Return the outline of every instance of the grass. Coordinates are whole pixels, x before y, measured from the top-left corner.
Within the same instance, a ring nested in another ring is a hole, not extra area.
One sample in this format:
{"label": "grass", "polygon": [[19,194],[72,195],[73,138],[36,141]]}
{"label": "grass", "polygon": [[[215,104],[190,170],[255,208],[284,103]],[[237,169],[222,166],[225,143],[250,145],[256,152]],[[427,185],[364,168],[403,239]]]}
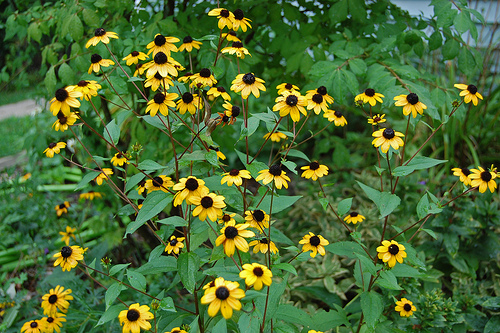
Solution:
{"label": "grass", "polygon": [[5,119],[0,122],[0,133],[2,133],[2,140],[0,140],[0,157],[12,155],[18,153],[22,151],[24,140],[24,136],[28,131],[32,124],[31,125],[30,115],[25,117],[13,117]]}
{"label": "grass", "polygon": [[19,102],[28,99],[33,99],[41,94],[37,93],[36,89],[31,88],[26,88],[26,89],[14,91],[5,91],[5,90],[0,93],[0,106],[3,105]]}

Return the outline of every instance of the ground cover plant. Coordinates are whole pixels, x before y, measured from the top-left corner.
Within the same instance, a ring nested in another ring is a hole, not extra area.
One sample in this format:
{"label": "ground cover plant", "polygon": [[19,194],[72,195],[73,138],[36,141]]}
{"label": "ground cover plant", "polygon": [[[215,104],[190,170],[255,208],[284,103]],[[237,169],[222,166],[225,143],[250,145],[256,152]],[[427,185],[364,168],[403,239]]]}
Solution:
{"label": "ground cover plant", "polygon": [[[474,112],[486,115],[471,129],[496,116],[483,109],[486,101],[496,104],[496,97],[482,92],[496,89],[494,81],[475,81],[483,65],[481,53],[464,42],[461,34],[468,31],[474,40],[479,39],[474,21],[483,16],[461,2],[435,1],[435,18],[429,21],[410,17],[388,2],[337,1],[333,4],[301,2],[262,6],[252,3],[233,9],[231,4],[193,4],[189,11],[169,1],[166,19],[156,6],[120,9],[129,16],[98,18],[100,2],[68,3],[60,38],[73,41],[61,57],[50,66],[44,81],[52,97],[39,123],[53,129],[40,139],[37,131],[28,135],[24,145],[33,145],[42,164],[30,171],[36,176],[10,179],[2,189],[7,211],[19,211],[3,221],[2,230],[15,236],[4,245],[4,263],[8,263],[7,247],[16,247],[27,234],[35,245],[25,253],[33,262],[17,261],[1,270],[6,280],[2,289],[3,327],[7,332],[108,332],[313,332],[494,331],[498,324],[498,209],[496,156],[481,152],[482,146],[469,145],[469,151],[453,152],[462,142],[450,138]],[[449,79],[422,69],[425,51],[442,50],[440,61],[448,60]],[[73,30],[82,15],[91,35]],[[265,13],[285,17],[266,24]],[[324,26],[336,28],[326,37]],[[460,75],[449,69],[457,63]],[[497,144],[488,134],[483,141]],[[18,223],[27,217],[35,223]],[[189,24],[196,16],[198,28]],[[369,15],[373,22],[361,24]]]}

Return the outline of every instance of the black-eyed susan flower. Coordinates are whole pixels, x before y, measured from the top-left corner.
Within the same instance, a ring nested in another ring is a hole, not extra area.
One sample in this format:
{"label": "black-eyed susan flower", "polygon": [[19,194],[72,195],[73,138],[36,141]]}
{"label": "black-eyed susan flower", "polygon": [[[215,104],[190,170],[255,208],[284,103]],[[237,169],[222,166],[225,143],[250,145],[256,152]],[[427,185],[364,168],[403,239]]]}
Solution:
{"label": "black-eyed susan flower", "polygon": [[339,126],[342,127],[346,125],[347,123],[347,121],[344,116],[342,112],[338,111],[330,110],[326,110],[328,111],[324,112],[323,117],[328,119],[329,122],[334,122],[335,126]]}
{"label": "black-eyed susan flower", "polygon": [[253,249],[253,253],[257,253],[260,252],[265,254],[269,251],[273,254],[277,254],[278,250],[274,242],[270,241],[266,238],[262,238],[258,240],[254,240],[249,243],[249,246],[254,246]]}
{"label": "black-eyed susan flower", "polygon": [[255,180],[258,181],[262,180],[263,184],[265,185],[273,181],[275,182],[275,186],[280,190],[283,186],[288,189],[288,183],[286,182],[291,180],[282,169],[280,164],[274,164],[268,169],[263,170],[259,171],[259,174]]}
{"label": "black-eyed susan flower", "polygon": [[350,212],[344,219],[345,222],[348,223],[357,224],[355,223],[361,222],[366,219],[365,218],[365,217],[357,212],[353,211],[354,212]]}
{"label": "black-eyed susan flower", "polygon": [[154,315],[149,311],[150,307],[146,305],[139,305],[139,303],[136,303],[129,306],[128,310],[124,310],[119,313],[118,318],[120,323],[123,327],[122,329],[122,333],[140,333],[141,329],[146,330],[146,331],[151,329],[151,325],[148,321],[154,318]]}
{"label": "black-eyed susan flower", "polygon": [[117,34],[114,32],[104,30],[106,29],[101,28],[97,28],[94,33],[94,37],[90,38],[87,42],[86,44],[86,48],[88,48],[91,46],[95,46],[100,42],[107,44],[110,42],[110,38],[118,39],[119,38]]}
{"label": "black-eyed susan flower", "polygon": [[288,138],[284,133],[277,131],[278,132],[273,132],[271,135],[271,132],[268,133],[263,136],[264,139],[268,139],[270,136],[270,140],[274,142],[280,142],[282,139],[285,140]]}
{"label": "black-eyed susan flower", "polygon": [[192,52],[193,49],[197,49],[199,50],[202,43],[198,41],[192,40],[194,39],[190,36],[187,36],[183,38],[183,43],[179,48],[178,50],[181,52],[185,50],[187,52]]}
{"label": "black-eyed susan flower", "polygon": [[230,101],[231,99],[230,95],[229,95],[224,87],[220,86],[216,87],[212,87],[208,90],[207,95],[210,101],[212,101],[216,99],[216,98],[220,96],[226,101]]}
{"label": "black-eyed susan flower", "polygon": [[50,316],[42,318],[42,319],[45,323],[46,328],[44,333],[52,333],[55,331],[59,333],[62,326],[63,326],[63,322],[66,322],[65,314],[59,313],[56,312]]}
{"label": "black-eyed susan flower", "polygon": [[131,53],[122,59],[122,60],[126,61],[126,65],[129,66],[130,66],[133,64],[138,64],[139,60],[146,60],[148,57],[145,53],[137,51],[132,51]]}
{"label": "black-eyed susan flower", "polygon": [[254,232],[246,229],[251,225],[247,224],[237,224],[233,221],[228,221],[225,225],[221,230],[221,234],[216,240],[216,246],[223,245],[225,254],[228,256],[232,256],[235,251],[235,246],[239,250],[243,252],[248,252],[249,246],[246,238],[255,236]]}
{"label": "black-eyed susan flower", "polygon": [[170,254],[173,252],[175,254],[179,254],[180,250],[184,247],[184,244],[182,243],[185,239],[185,237],[177,237],[173,235],[172,235],[169,240],[165,249],[165,253],[166,251],[169,255]]}
{"label": "black-eyed susan flower", "polygon": [[156,115],[158,111],[163,115],[166,116],[168,115],[168,107],[176,107],[175,99],[178,98],[178,94],[174,93],[157,93],[148,103],[147,107],[145,112],[150,114],[152,117]]}
{"label": "black-eyed susan flower", "polygon": [[147,69],[147,65],[146,67],[145,64],[140,63],[136,65],[136,69],[133,75],[135,77],[137,77],[139,75],[143,75],[144,71]]}
{"label": "black-eyed susan flower", "polygon": [[230,222],[230,221],[235,222],[234,215],[235,217],[236,213],[224,213],[218,217],[218,221],[216,221],[220,224],[224,224]]}
{"label": "black-eyed susan flower", "polygon": [[212,281],[208,283],[203,286],[203,290],[205,291],[204,294],[206,294],[209,290],[211,288],[215,287],[215,280]]}
{"label": "black-eyed susan flower", "polygon": [[245,264],[242,266],[243,270],[239,274],[240,278],[245,279],[245,284],[249,287],[253,286],[255,290],[261,290],[265,284],[268,288],[272,283],[272,272],[266,266],[256,263],[251,264]]}
{"label": "black-eyed susan flower", "polygon": [[471,179],[469,176],[471,175],[471,171],[467,168],[453,168],[452,171],[453,171],[453,175],[456,176],[460,177],[460,181],[465,185],[470,185],[471,183]]}
{"label": "black-eyed susan flower", "polygon": [[322,165],[317,162],[318,161],[314,161],[309,164],[309,165],[301,167],[302,170],[306,170],[302,173],[301,177],[315,181],[319,178],[320,178],[328,174],[329,169],[326,165]]}
{"label": "black-eyed susan flower", "polygon": [[60,142],[56,143],[50,143],[43,153],[45,153],[47,157],[52,158],[54,157],[54,154],[59,154],[61,149],[65,148],[66,147],[66,143],[64,142]]}
{"label": "black-eyed susan flower", "polygon": [[483,96],[477,91],[477,87],[475,85],[455,84],[453,86],[461,90],[462,90],[459,95],[464,97],[464,101],[465,103],[469,103],[472,101],[475,106],[477,106],[478,102],[478,98],[482,100]]}
{"label": "black-eyed susan flower", "polygon": [[146,88],[151,87],[152,90],[155,91],[161,86],[166,90],[171,86],[173,86],[173,82],[169,76],[165,77],[161,76],[158,72],[156,74],[152,76],[147,78],[144,84],[145,89]]}
{"label": "black-eyed susan flower", "polygon": [[164,192],[168,192],[168,190],[167,189],[174,186],[174,184],[170,177],[168,177],[164,175],[161,175],[154,177],[151,179],[146,180],[145,187],[147,191],[147,193],[160,190]]}
{"label": "black-eyed susan flower", "polygon": [[139,195],[142,195],[146,188],[145,189],[146,180],[142,179],[144,180],[141,180],[138,184],[138,185],[137,189],[136,189]]}
{"label": "black-eyed susan flower", "polygon": [[332,97],[328,94],[327,89],[325,86],[321,86],[314,90],[310,90],[306,92],[306,95],[313,95],[317,93],[323,96],[324,101],[329,104],[332,104],[334,101],[333,97]]}
{"label": "black-eyed susan flower", "polygon": [[172,329],[170,330],[172,331],[166,332],[164,333],[189,333],[183,329],[179,328],[181,327],[176,327]]}
{"label": "black-eyed susan flower", "polygon": [[184,114],[187,110],[190,114],[195,114],[196,110],[199,109],[199,110],[203,109],[203,103],[201,98],[196,94],[192,94],[189,92],[185,92],[182,96],[176,103],[177,103],[176,108],[179,112],[180,114]]}
{"label": "black-eyed susan flower", "polygon": [[375,115],[374,115],[370,118],[368,118],[368,123],[373,125],[377,125],[381,123],[386,122],[385,115],[386,114],[379,115],[381,114],[377,114]]}
{"label": "black-eyed susan flower", "polygon": [[226,125],[230,125],[231,123],[231,118],[226,115],[222,112],[217,112],[219,116],[216,122],[217,126],[221,124],[223,128]]}
{"label": "black-eyed susan flower", "polygon": [[225,160],[226,158],[226,156],[220,151],[219,147],[209,146],[209,150],[211,150],[215,151],[218,159]]}
{"label": "black-eyed susan flower", "polygon": [[69,126],[71,126],[75,123],[78,118],[74,112],[70,112],[70,114],[66,116],[60,110],[57,115],[58,119],[54,122],[52,126],[56,131],[60,131],[63,132],[67,130],[68,130]]}
{"label": "black-eyed susan flower", "polygon": [[416,308],[413,304],[412,301],[410,301],[405,298],[401,298],[401,300],[396,302],[395,310],[399,313],[401,317],[408,317],[412,315],[416,310]]}
{"label": "black-eyed susan flower", "polygon": [[98,186],[102,185],[102,184],[104,180],[108,180],[108,177],[113,174],[113,170],[110,168],[102,168],[102,170],[101,172],[94,180]]}
{"label": "black-eyed susan flower", "polygon": [[46,329],[46,325],[44,321],[42,320],[30,320],[32,321],[25,322],[21,328],[21,333],[44,333]]}
{"label": "black-eyed susan flower", "polygon": [[102,198],[103,193],[92,191],[88,191],[90,192],[82,193],[79,195],[79,199],[84,200],[94,200],[94,198]]}
{"label": "black-eyed susan flower", "polygon": [[69,271],[77,265],[79,260],[83,260],[83,256],[84,250],[79,246],[63,246],[60,252],[58,252],[53,256],[57,258],[54,263],[54,267],[60,265],[63,271]]}
{"label": "black-eyed susan flower", "polygon": [[245,292],[239,288],[239,284],[237,282],[225,281],[221,276],[214,281],[214,287],[208,288],[200,301],[203,304],[209,304],[208,309],[208,315],[211,317],[215,317],[220,310],[225,319],[230,319],[233,314],[233,310],[241,310],[241,304],[239,300],[245,296]]}
{"label": "black-eyed susan flower", "polygon": [[[159,33],[155,35],[155,36],[153,41],[147,44],[147,49],[149,49],[147,56],[152,52],[154,58],[159,52],[163,53],[168,56],[170,56],[171,52],[177,52],[178,49],[174,43],[181,41],[175,37],[166,37]],[[167,75],[162,75],[165,76]]]}
{"label": "black-eyed susan flower", "polygon": [[60,311],[66,313],[69,306],[69,300],[73,300],[73,296],[71,296],[72,290],[70,289],[64,289],[64,287],[58,285],[55,289],[50,289],[48,293],[42,296],[42,301],[41,306],[45,315],[52,315]]}
{"label": "black-eyed susan flower", "polygon": [[237,36],[236,32],[231,30],[227,33],[223,33],[221,36],[224,41],[224,39],[227,40],[229,42],[241,41]]}
{"label": "black-eyed susan flower", "polygon": [[396,151],[400,147],[404,145],[404,141],[400,138],[404,136],[401,132],[397,132],[390,128],[386,128],[384,129],[380,129],[371,134],[375,139],[371,142],[376,148],[381,147],[382,152],[386,154],[388,150],[391,145]]}
{"label": "black-eyed susan flower", "polygon": [[154,56],[153,60],[145,64],[146,68],[147,68],[146,77],[149,78],[153,76],[158,72],[162,77],[166,77],[170,75],[173,76],[178,76],[178,71],[175,67],[172,59],[163,52],[159,52]]}
{"label": "black-eyed susan flower", "polygon": [[192,87],[196,87],[200,88],[208,86],[211,87],[215,84],[217,83],[217,82],[209,68],[202,68],[199,73],[196,73],[191,77],[192,81],[190,85]]}
{"label": "black-eyed susan flower", "polygon": [[305,108],[307,105],[307,101],[305,97],[301,95],[298,91],[293,90],[291,91],[285,91],[279,96],[275,100],[276,103],[273,107],[273,111],[279,111],[280,117],[284,117],[290,114],[292,121],[297,122],[300,120],[300,113],[307,115]]}
{"label": "black-eyed susan flower", "polygon": [[55,206],[56,213],[58,217],[62,215],[63,214],[68,213],[68,208],[70,207],[70,203],[67,201],[66,201],[63,203]]}
{"label": "black-eyed susan flower", "polygon": [[187,204],[193,204],[190,200],[192,196],[203,197],[209,193],[209,189],[205,185],[204,181],[193,176],[188,176],[188,177],[180,179],[178,183],[174,185],[172,189],[177,192],[174,196],[174,206],[178,206],[185,200]]}
{"label": "black-eyed susan flower", "polygon": [[119,152],[115,154],[111,160],[111,163],[115,166],[122,166],[125,164],[129,164],[129,162],[126,156],[120,152]]}
{"label": "black-eyed susan flower", "polygon": [[308,333],[324,333],[322,331],[310,330],[309,329]]}
{"label": "black-eyed susan flower", "polygon": [[268,214],[264,211],[259,209],[255,209],[257,210],[249,211],[250,210],[245,211],[245,222],[249,224],[252,227],[259,230],[261,233],[265,230],[263,229],[269,228],[269,224],[270,218]]}
{"label": "black-eyed susan flower", "polygon": [[226,101],[223,105],[224,110],[225,108],[224,114],[229,117],[231,118],[230,123],[231,124],[232,124],[236,121],[236,117],[238,117],[239,116],[241,112],[241,108],[239,106],[233,105],[230,103]]}
{"label": "black-eyed susan flower", "polygon": [[82,93],[82,95],[81,99],[85,98],[87,101],[94,97],[98,95],[97,90],[101,89],[101,85],[96,82],[98,81],[92,80],[82,80],[78,82],[78,84],[74,86],[74,91],[77,91]]}
{"label": "black-eyed susan flower", "polygon": [[246,54],[251,56],[251,55],[248,50],[244,47],[242,42],[238,41],[234,41],[231,46],[226,47],[221,50],[221,53],[227,53],[231,55],[235,55],[239,58],[244,59]]}
{"label": "black-eyed susan flower", "polygon": [[209,193],[203,196],[190,196],[190,202],[197,207],[192,212],[192,216],[198,216],[199,219],[203,221],[208,217],[212,222],[216,221],[218,216],[222,215],[222,208],[227,207],[224,201],[226,197],[213,193]]}
{"label": "black-eyed susan flower", "polygon": [[137,202],[137,209],[139,210],[141,209],[143,205],[144,199],[139,199]]}
{"label": "black-eyed susan flower", "polygon": [[317,254],[318,253],[324,256],[326,252],[324,246],[328,245],[329,241],[324,238],[320,235],[315,235],[314,233],[310,232],[308,233],[310,234],[303,236],[302,240],[299,241],[299,244],[303,244],[302,248],[302,252],[312,251],[309,255],[314,258]]}
{"label": "black-eyed susan flower", "polygon": [[233,25],[232,29],[237,32],[240,27],[243,32],[247,32],[247,26],[248,28],[252,28],[251,23],[250,25],[251,20],[247,19],[249,18],[244,17],[244,13],[241,9],[237,9],[232,13],[234,14]]}
{"label": "black-eyed susan flower", "polygon": [[428,109],[426,105],[419,101],[418,95],[414,93],[411,93],[407,95],[400,95],[393,98],[396,100],[395,106],[403,106],[403,113],[406,117],[410,112],[415,119],[418,113],[422,115],[424,109]]}
{"label": "black-eyed susan flower", "polygon": [[59,232],[60,235],[62,235],[61,241],[65,242],[66,245],[69,246],[70,239],[72,238],[76,241],[75,235],[76,229],[77,228],[71,228],[70,226],[66,226],[66,230],[64,231]]}
{"label": "black-eyed susan flower", "polygon": [[260,91],[267,91],[264,85],[265,81],[257,77],[252,73],[247,73],[245,74],[241,74],[237,75],[235,79],[232,82],[231,90],[237,93],[241,92],[243,99],[247,99],[251,92],[258,99],[260,95]]}
{"label": "black-eyed susan flower", "polygon": [[50,110],[55,117],[58,113],[62,112],[66,116],[70,115],[71,111],[70,107],[77,108],[81,105],[77,98],[82,97],[82,92],[75,90],[75,86],[68,86],[64,88],[57,89],[55,93],[55,97],[50,100],[51,105],[50,106]]}
{"label": "black-eyed susan flower", "polygon": [[189,72],[186,73],[182,76],[177,79],[179,82],[186,83],[190,82],[193,75],[193,73]]}
{"label": "black-eyed susan flower", "polygon": [[359,94],[355,97],[355,102],[361,101],[364,103],[368,103],[372,106],[375,106],[378,100],[379,103],[383,103],[382,97],[386,97],[380,93],[376,93],[374,89],[370,88],[367,88],[363,93]]}
{"label": "black-eyed susan flower", "polygon": [[278,95],[280,95],[284,92],[287,91],[291,92],[289,91],[295,90],[293,91],[298,91],[300,90],[298,86],[288,83],[280,83],[276,88],[278,91]]}
{"label": "black-eyed susan flower", "polygon": [[318,115],[321,111],[326,112],[328,109],[328,104],[326,100],[323,96],[323,95],[317,92],[317,90],[310,90],[306,95],[305,97],[307,102],[307,108],[308,110],[312,110]]}
{"label": "black-eyed susan flower", "polygon": [[221,184],[227,183],[228,187],[233,185],[233,183],[237,186],[241,186],[243,181],[243,178],[247,179],[251,179],[251,176],[249,171],[247,170],[243,170],[233,169],[229,172],[227,172],[222,174],[223,178],[221,180]]}
{"label": "black-eyed susan flower", "polygon": [[468,176],[471,180],[471,187],[479,187],[479,192],[484,193],[488,188],[493,193],[497,187],[495,180],[497,176],[497,172],[493,171],[484,170],[481,166],[478,166],[478,169],[471,169],[471,174]]}
{"label": "black-eyed susan flower", "polygon": [[112,60],[108,59],[104,59],[98,54],[93,54],[91,57],[91,64],[88,70],[88,74],[91,74],[92,72],[99,73],[101,66],[103,67],[107,67],[111,66],[115,64]]}
{"label": "black-eyed susan flower", "polygon": [[391,268],[395,266],[396,262],[403,263],[403,258],[407,257],[404,246],[393,240],[389,241],[384,239],[381,246],[377,247],[378,257],[380,259],[385,263],[388,263],[388,266]]}
{"label": "black-eyed susan flower", "polygon": [[209,11],[208,15],[211,16],[217,16],[218,20],[218,26],[221,31],[224,27],[228,27],[229,29],[233,28],[234,16],[234,14],[228,10],[224,8],[217,8]]}

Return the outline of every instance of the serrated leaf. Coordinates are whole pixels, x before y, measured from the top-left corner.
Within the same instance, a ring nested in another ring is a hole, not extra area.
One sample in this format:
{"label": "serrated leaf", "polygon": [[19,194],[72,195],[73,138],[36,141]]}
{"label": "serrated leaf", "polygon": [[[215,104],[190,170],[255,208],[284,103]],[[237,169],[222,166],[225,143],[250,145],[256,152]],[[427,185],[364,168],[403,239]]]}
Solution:
{"label": "serrated leaf", "polygon": [[188,252],[186,253],[182,253],[180,254],[177,262],[177,266],[181,280],[185,288],[192,294],[196,285],[196,274],[199,268],[200,260],[199,256],[193,252]]}
{"label": "serrated leaf", "polygon": [[374,328],[376,323],[378,322],[382,314],[383,310],[383,302],[381,296],[377,292],[373,291],[366,291],[361,294],[361,305],[362,311],[364,315],[366,323],[369,328]]}
{"label": "serrated leaf", "polygon": [[377,280],[377,282],[381,287],[392,290],[400,290],[404,289],[400,287],[394,274],[390,271],[385,271],[385,270],[380,273],[380,277]]}
{"label": "serrated leaf", "polygon": [[83,30],[84,30],[82,22],[76,13],[72,15],[71,22],[70,36],[76,41],[80,41],[83,37]]}

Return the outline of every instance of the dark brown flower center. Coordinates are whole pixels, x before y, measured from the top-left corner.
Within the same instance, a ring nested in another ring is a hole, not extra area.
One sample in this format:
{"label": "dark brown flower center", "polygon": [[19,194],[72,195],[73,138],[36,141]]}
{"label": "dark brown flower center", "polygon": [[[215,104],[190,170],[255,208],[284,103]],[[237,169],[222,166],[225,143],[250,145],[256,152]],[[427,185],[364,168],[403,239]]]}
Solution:
{"label": "dark brown flower center", "polygon": [[231,113],[232,117],[236,117],[240,114],[241,110],[240,107],[236,106],[232,106],[231,111]]}
{"label": "dark brown flower center", "polygon": [[166,39],[163,35],[159,34],[157,34],[154,39],[154,42],[156,46],[162,46],[166,43]]}
{"label": "dark brown flower center", "polygon": [[465,176],[467,176],[472,173],[470,171],[468,168],[462,168],[461,171]]}
{"label": "dark brown flower center", "polygon": [[344,117],[343,116],[343,113],[339,111],[335,111],[334,113],[335,117],[340,118]]}
{"label": "dark brown flower center", "polygon": [[476,94],[477,92],[477,87],[474,85],[468,85],[467,90],[472,94]]}
{"label": "dark brown flower center", "polygon": [[66,208],[65,204],[60,204],[59,207],[59,209],[63,209]]}
{"label": "dark brown flower center", "polygon": [[239,174],[239,170],[235,169],[232,169],[229,173],[229,175],[234,176],[238,176]]}
{"label": "dark brown flower center", "polygon": [[242,20],[244,18],[244,14],[242,10],[240,9],[236,9],[233,13],[235,17],[235,19],[240,20]]}
{"label": "dark brown flower center", "polygon": [[309,167],[311,170],[315,170],[319,169],[320,166],[318,162],[311,162],[309,166]]}
{"label": "dark brown flower center", "polygon": [[94,33],[96,37],[98,37],[102,36],[106,34],[106,30],[102,28],[98,28],[94,31],[96,32]]}
{"label": "dark brown flower center", "polygon": [[236,41],[232,43],[232,47],[235,48],[241,48],[243,47],[243,43],[238,41]]}
{"label": "dark brown flower center", "polygon": [[187,104],[191,103],[194,99],[193,95],[191,93],[187,92],[186,92],[182,95],[182,99],[185,104]]}
{"label": "dark brown flower center", "polygon": [[222,122],[226,123],[229,122],[230,118],[226,115],[225,114],[222,118]]}
{"label": "dark brown flower center", "polygon": [[388,252],[392,254],[393,255],[397,255],[395,254],[399,253],[399,247],[397,245],[393,244],[391,244],[388,248]]}
{"label": "dark brown flower center", "polygon": [[85,87],[90,83],[85,80],[82,80],[78,82],[78,86],[81,87]]}
{"label": "dark brown flower center", "polygon": [[263,238],[258,241],[262,244],[269,244],[269,242],[267,238]]}
{"label": "dark brown flower center", "polygon": [[320,94],[318,93],[313,95],[312,100],[313,101],[318,104],[322,103],[323,101],[323,96]]}
{"label": "dark brown flower center", "polygon": [[406,98],[408,102],[409,103],[413,105],[417,104],[419,102],[419,98],[418,98],[417,94],[413,93],[409,93],[411,94],[408,94]]}
{"label": "dark brown flower center", "polygon": [[55,294],[53,294],[49,296],[48,301],[51,304],[55,304],[57,302],[58,298],[59,297]]}
{"label": "dark brown flower center", "polygon": [[288,83],[285,85],[285,89],[290,90],[292,90],[293,86],[292,84]]}
{"label": "dark brown flower center", "polygon": [[137,310],[133,309],[131,309],[127,311],[127,320],[132,322],[136,321],[140,318],[140,314]]}
{"label": "dark brown flower center", "polygon": [[154,76],[155,79],[159,80],[163,80],[163,77],[158,71]]}
{"label": "dark brown flower center", "polygon": [[222,221],[227,222],[231,220],[231,216],[228,214],[224,214],[222,217]]}
{"label": "dark brown flower center", "polygon": [[265,213],[261,210],[255,210],[252,215],[255,220],[260,223],[261,222],[263,221],[265,217]]}
{"label": "dark brown flower center", "polygon": [[162,186],[163,182],[163,179],[160,177],[158,176],[153,178],[153,186],[158,187]]}
{"label": "dark brown flower center", "polygon": [[117,159],[119,159],[123,158],[123,154],[121,153],[117,153],[116,156]]}
{"label": "dark brown flower center", "polygon": [[223,93],[227,92],[226,91],[224,87],[218,87],[216,88],[218,92]]}
{"label": "dark brown flower center", "polygon": [[228,10],[225,9],[220,11],[220,16],[226,18],[230,16],[230,14]]}
{"label": "dark brown flower center", "polygon": [[165,95],[161,93],[157,93],[154,97],[154,102],[157,104],[162,104],[165,100]]}
{"label": "dark brown flower center", "polygon": [[53,148],[58,144],[55,143],[50,143],[48,146],[48,148],[52,149]]}
{"label": "dark brown flower center", "polygon": [[395,137],[395,133],[393,129],[389,128],[385,128],[387,129],[384,129],[383,133],[383,137],[389,140],[390,140]]}
{"label": "dark brown flower center", "polygon": [[55,96],[58,101],[61,102],[65,101],[68,97],[69,96],[68,92],[64,89],[61,88],[61,89],[56,90]]}
{"label": "dark brown flower center", "polygon": [[227,239],[234,239],[238,234],[238,229],[236,227],[232,226],[227,226],[225,229],[224,234]]}
{"label": "dark brown flower center", "polygon": [[59,122],[61,125],[65,125],[66,124],[68,119],[63,115],[60,116],[58,113],[58,118]]}
{"label": "dark brown flower center", "polygon": [[311,245],[316,247],[317,246],[320,244],[320,238],[317,236],[312,236],[309,241]]}
{"label": "dark brown flower center", "polygon": [[327,94],[327,88],[324,86],[320,86],[317,90],[318,93],[324,96],[325,95]]}
{"label": "dark brown flower center", "polygon": [[351,212],[350,215],[352,217],[357,217],[359,214],[356,212]]}
{"label": "dark brown flower center", "polygon": [[191,36],[187,36],[183,38],[183,43],[191,43],[193,40]]}
{"label": "dark brown flower center", "polygon": [[258,277],[262,277],[260,276],[264,275],[264,272],[262,268],[260,267],[255,267],[253,270],[253,274],[257,276]]}
{"label": "dark brown flower center", "polygon": [[280,176],[282,172],[281,166],[278,164],[273,164],[269,169],[269,173],[273,175],[274,176]]}
{"label": "dark brown flower center", "polygon": [[366,89],[364,93],[365,93],[365,95],[369,97],[373,97],[375,95],[375,91],[376,90],[370,88]]}
{"label": "dark brown flower center", "polygon": [[167,63],[168,59],[167,55],[166,54],[162,52],[158,52],[154,57],[154,62],[157,64],[163,64]]}
{"label": "dark brown flower center", "polygon": [[30,323],[30,327],[33,328],[37,328],[38,327],[38,323],[35,321],[34,321]]}
{"label": "dark brown flower center", "polygon": [[138,51],[135,51],[131,52],[131,54],[133,57],[137,57],[139,54],[139,52]]}
{"label": "dark brown flower center", "polygon": [[405,305],[404,303],[403,309],[407,312],[411,311],[412,308],[410,304],[406,303]]}
{"label": "dark brown flower center", "polygon": [[230,293],[226,286],[221,286],[217,288],[215,292],[216,297],[221,300],[226,300],[230,295]]}
{"label": "dark brown flower center", "polygon": [[382,119],[378,116],[374,116],[373,120],[375,121],[373,122],[377,122],[377,123],[381,121]]}
{"label": "dark brown flower center", "polygon": [[197,189],[198,189],[199,185],[198,181],[196,179],[192,178],[188,178],[185,183],[185,189],[186,187],[189,191],[193,191]]}
{"label": "dark brown flower center", "polygon": [[170,240],[169,244],[172,246],[175,246],[178,242],[176,238],[175,238],[171,240]]}
{"label": "dark brown flower center", "polygon": [[486,171],[485,171],[481,173],[481,179],[486,182],[489,182],[492,178],[492,176],[490,172]]}
{"label": "dark brown flower center", "polygon": [[293,107],[297,105],[298,101],[298,97],[294,95],[290,95],[286,97],[286,104],[289,106]]}
{"label": "dark brown flower center", "polygon": [[139,63],[136,65],[136,69],[140,69],[143,65],[144,64]]}
{"label": "dark brown flower center", "polygon": [[252,85],[256,80],[254,74],[250,73],[246,73],[242,78],[242,80],[245,84],[250,85]]}
{"label": "dark brown flower center", "polygon": [[91,57],[91,61],[93,64],[98,63],[102,60],[102,57],[98,54],[93,54]]}
{"label": "dark brown flower center", "polygon": [[208,68],[204,68],[200,70],[200,76],[204,78],[209,78],[211,76],[211,72]]}
{"label": "dark brown flower center", "polygon": [[61,255],[63,258],[67,258],[71,256],[73,251],[71,247],[67,246],[63,246],[65,247],[62,247],[61,252],[60,250]]}
{"label": "dark brown flower center", "polygon": [[206,196],[202,198],[200,203],[204,208],[208,208],[212,207],[214,202],[212,198],[210,196]]}
{"label": "dark brown flower center", "polygon": [[50,323],[54,322],[54,318],[52,317],[47,317],[47,319],[46,319],[48,323]]}

